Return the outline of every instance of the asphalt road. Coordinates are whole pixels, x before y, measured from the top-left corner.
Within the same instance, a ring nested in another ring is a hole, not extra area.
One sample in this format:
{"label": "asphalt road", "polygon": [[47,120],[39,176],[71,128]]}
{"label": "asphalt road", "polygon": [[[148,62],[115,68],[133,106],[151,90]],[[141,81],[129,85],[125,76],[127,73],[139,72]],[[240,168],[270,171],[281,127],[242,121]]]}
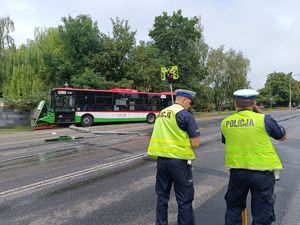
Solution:
{"label": "asphalt road", "polygon": [[[34,225],[52,224],[59,225],[146,225],[154,224],[156,198],[154,190],[156,165],[154,161],[147,158],[145,154],[148,143],[148,136],[153,126],[141,123],[97,126],[90,128],[89,134],[66,128],[61,129],[26,132],[15,134],[0,134],[0,224],[7,225],[29,224]],[[224,223],[225,202],[223,198],[226,190],[229,172],[223,166],[224,149],[220,139],[219,123],[221,118],[211,120],[207,119],[198,121],[201,134],[202,145],[196,150],[197,158],[193,163],[195,194],[194,204],[196,220],[198,225],[220,225]],[[299,173],[300,163],[300,127],[300,111],[288,112],[272,112],[273,117],[279,120],[281,125],[286,126],[288,133],[288,140],[284,142],[273,141],[284,165],[280,180],[276,185],[275,191],[277,195],[276,208],[277,220],[274,225],[300,225],[298,214],[300,210]],[[173,193],[169,206],[169,217],[170,225],[176,224],[176,203]],[[83,138],[77,140],[50,142],[44,140],[62,135],[66,135]],[[94,134],[100,131],[101,135]]]}

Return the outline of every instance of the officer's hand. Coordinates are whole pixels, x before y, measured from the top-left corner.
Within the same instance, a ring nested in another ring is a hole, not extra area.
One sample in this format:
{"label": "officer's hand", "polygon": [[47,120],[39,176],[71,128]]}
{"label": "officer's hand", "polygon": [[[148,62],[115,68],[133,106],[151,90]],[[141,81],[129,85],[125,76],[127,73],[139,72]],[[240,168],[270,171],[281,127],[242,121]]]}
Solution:
{"label": "officer's hand", "polygon": [[255,104],[252,109],[254,112],[259,113],[261,114],[262,112],[262,110]]}

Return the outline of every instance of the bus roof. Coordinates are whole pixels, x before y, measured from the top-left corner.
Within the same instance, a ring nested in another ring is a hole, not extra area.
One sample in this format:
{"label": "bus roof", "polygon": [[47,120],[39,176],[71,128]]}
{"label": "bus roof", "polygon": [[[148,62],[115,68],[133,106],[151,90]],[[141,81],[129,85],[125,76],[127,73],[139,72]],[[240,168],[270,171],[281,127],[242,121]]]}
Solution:
{"label": "bus roof", "polygon": [[94,89],[90,89],[72,88],[55,88],[52,90],[65,91],[78,91],[95,92],[105,92],[122,93],[130,93],[147,94],[153,94],[170,95],[175,95],[175,92],[141,92],[137,90],[133,89],[126,89],[118,88],[114,88],[107,90]]}

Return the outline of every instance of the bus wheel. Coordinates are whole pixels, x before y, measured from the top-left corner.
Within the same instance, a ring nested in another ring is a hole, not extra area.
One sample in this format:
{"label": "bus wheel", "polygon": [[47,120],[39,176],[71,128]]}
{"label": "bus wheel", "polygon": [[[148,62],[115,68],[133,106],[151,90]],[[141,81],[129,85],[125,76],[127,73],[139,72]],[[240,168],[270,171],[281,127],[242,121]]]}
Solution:
{"label": "bus wheel", "polygon": [[153,124],[155,122],[156,118],[155,114],[151,114],[153,113],[149,114],[148,113],[146,120],[147,118],[147,123],[149,124]]}
{"label": "bus wheel", "polygon": [[93,121],[92,116],[88,115],[84,115],[81,119],[81,124],[83,127],[87,127],[92,125],[93,123]]}

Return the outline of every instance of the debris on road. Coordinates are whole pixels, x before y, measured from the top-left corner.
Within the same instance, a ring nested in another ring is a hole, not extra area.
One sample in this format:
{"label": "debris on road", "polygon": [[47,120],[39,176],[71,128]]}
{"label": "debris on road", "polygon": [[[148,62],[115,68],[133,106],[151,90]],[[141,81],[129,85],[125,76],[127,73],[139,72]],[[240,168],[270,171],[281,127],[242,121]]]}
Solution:
{"label": "debris on road", "polygon": [[90,131],[88,128],[78,127],[72,124],[72,125],[69,126],[70,129],[72,129],[83,132],[89,133]]}
{"label": "debris on road", "polygon": [[82,139],[85,137],[77,137],[71,136],[65,135],[67,136],[60,136],[55,138],[45,139],[45,142],[58,141],[73,140]]}
{"label": "debris on road", "polygon": [[114,131],[93,131],[92,133],[96,134],[97,135],[112,135],[110,134],[117,135],[135,135],[142,136],[140,132],[130,132]]}

